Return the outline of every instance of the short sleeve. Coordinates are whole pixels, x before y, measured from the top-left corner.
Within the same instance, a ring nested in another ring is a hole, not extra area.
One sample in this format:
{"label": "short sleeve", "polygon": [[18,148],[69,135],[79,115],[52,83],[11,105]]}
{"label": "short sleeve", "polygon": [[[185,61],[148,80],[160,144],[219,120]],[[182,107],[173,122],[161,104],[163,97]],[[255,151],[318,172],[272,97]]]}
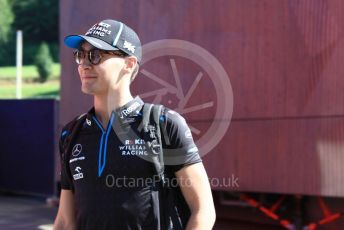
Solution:
{"label": "short sleeve", "polygon": [[61,189],[70,190],[72,190],[73,187],[71,181],[71,177],[68,173],[69,168],[67,163],[65,159],[63,144],[69,134],[67,130],[63,129],[61,133],[59,144],[60,162],[60,174],[61,178],[60,179],[61,185]]}
{"label": "short sleeve", "polygon": [[162,138],[164,157],[164,162],[167,168],[169,168],[173,173],[188,165],[198,163],[202,161],[199,155],[198,149],[193,139],[191,131],[184,118],[178,113],[172,110],[165,109],[162,120],[164,121],[164,125],[162,128]]}

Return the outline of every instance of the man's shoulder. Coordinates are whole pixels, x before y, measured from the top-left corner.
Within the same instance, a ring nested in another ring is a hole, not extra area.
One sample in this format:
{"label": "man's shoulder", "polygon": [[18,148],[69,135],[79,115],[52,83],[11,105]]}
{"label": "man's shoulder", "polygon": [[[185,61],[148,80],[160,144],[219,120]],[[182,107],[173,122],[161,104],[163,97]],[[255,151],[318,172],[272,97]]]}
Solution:
{"label": "man's shoulder", "polygon": [[182,125],[182,126],[186,125],[186,121],[184,117],[178,111],[171,109],[165,106],[162,114],[163,118],[162,118],[167,124],[179,126]]}
{"label": "man's shoulder", "polygon": [[64,137],[71,133],[73,129],[78,122],[82,122],[86,117],[87,113],[84,113],[75,117],[66,124],[63,126],[61,134],[61,138],[64,139]]}
{"label": "man's shoulder", "polygon": [[85,118],[87,114],[88,113],[84,113],[82,114],[81,114],[75,117],[67,123],[64,126],[62,130],[68,130],[72,128],[75,124],[77,122]]}
{"label": "man's shoulder", "polygon": [[[179,124],[183,124],[184,126],[185,121],[184,117],[177,111],[165,106],[162,104],[157,104],[145,103],[145,105],[149,105],[162,106],[162,112],[161,110],[160,120],[167,123],[168,124],[174,124],[178,125]],[[143,108],[144,107],[140,108],[143,109]]]}

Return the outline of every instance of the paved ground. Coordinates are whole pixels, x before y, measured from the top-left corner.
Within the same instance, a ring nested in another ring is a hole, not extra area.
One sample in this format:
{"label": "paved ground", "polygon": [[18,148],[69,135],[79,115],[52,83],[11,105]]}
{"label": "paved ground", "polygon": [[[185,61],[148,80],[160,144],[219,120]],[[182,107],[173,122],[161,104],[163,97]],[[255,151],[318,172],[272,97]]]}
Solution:
{"label": "paved ground", "polygon": [[30,196],[6,195],[0,194],[0,229],[7,230],[37,230],[41,229],[44,230],[48,230],[52,228],[52,224],[57,212],[57,207],[50,207],[46,204],[45,199]]}
{"label": "paved ground", "polygon": [[[39,198],[31,196],[7,195],[0,192],[0,230],[52,230],[52,224],[56,215],[57,207],[49,207],[46,203],[45,198]],[[241,230],[270,230],[283,229],[277,226],[273,227],[264,225],[260,226],[256,224],[231,220],[221,220],[219,217],[213,230],[227,230],[229,225],[231,228],[229,229]]]}

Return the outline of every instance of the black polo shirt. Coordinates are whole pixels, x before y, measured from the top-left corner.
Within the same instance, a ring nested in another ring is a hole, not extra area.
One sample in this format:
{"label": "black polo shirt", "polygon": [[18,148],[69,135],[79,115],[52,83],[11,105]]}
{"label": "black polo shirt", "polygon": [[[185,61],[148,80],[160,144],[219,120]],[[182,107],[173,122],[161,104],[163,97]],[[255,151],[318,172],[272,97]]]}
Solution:
{"label": "black polo shirt", "polygon": [[[67,168],[70,172],[71,178],[62,169],[61,178],[61,185],[62,189],[72,190],[74,194],[78,228],[83,230],[92,229],[158,229],[158,224],[156,216],[157,210],[154,209],[152,194],[152,184],[157,179],[154,166],[150,161],[146,160],[147,150],[139,131],[142,118],[142,110],[144,102],[138,97],[112,113],[107,127],[103,127],[96,117],[93,108],[88,112],[84,123],[72,148]],[[178,113],[165,108],[160,119],[162,123],[162,142],[164,151],[166,170],[172,174],[187,165],[201,162],[197,148],[194,143],[190,130],[185,121]],[[61,137],[61,142],[68,135],[68,131],[64,127]]]}

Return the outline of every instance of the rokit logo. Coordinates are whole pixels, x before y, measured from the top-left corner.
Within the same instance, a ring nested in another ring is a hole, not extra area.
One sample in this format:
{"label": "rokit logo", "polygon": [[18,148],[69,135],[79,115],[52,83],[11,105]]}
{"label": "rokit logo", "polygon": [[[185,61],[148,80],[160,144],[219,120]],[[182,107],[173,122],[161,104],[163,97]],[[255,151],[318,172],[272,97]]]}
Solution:
{"label": "rokit logo", "polygon": [[148,155],[146,148],[145,141],[142,139],[138,138],[138,139],[129,140],[125,140],[124,143],[124,145],[119,146],[119,150],[121,151],[121,155],[124,156],[133,155],[140,156],[144,155]]}
{"label": "rokit logo", "polygon": [[82,170],[81,167],[78,166],[74,169],[77,173],[73,175],[74,180],[78,180],[83,178],[83,173],[80,171]]}

